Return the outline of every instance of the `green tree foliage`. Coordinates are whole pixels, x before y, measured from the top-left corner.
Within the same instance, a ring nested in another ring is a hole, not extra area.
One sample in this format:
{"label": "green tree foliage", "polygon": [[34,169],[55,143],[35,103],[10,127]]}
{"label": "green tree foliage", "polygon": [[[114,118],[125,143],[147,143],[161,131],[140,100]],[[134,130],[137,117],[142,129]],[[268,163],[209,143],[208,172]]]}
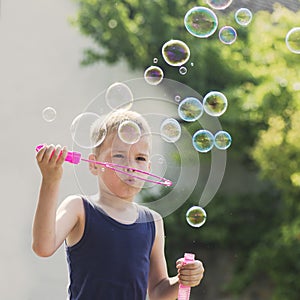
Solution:
{"label": "green tree foliage", "polygon": [[[268,277],[274,285],[273,299],[298,299],[300,292],[298,281],[300,272],[300,93],[300,56],[290,52],[285,45],[285,36],[290,29],[296,26],[300,16],[300,12],[296,13],[276,5],[273,12],[261,11],[255,13],[252,23],[247,27],[238,27],[234,21],[233,12],[226,13],[218,12],[219,27],[226,24],[236,27],[238,32],[238,40],[230,46],[222,44],[215,35],[207,39],[198,39],[190,35],[184,28],[183,19],[188,9],[205,3],[182,0],[155,0],[151,1],[127,0],[76,0],[79,6],[78,13],[72,23],[95,42],[95,47],[85,50],[82,65],[93,64],[101,60],[112,64],[124,59],[132,69],[143,70],[152,64],[153,58],[158,58],[160,66],[164,69],[166,77],[185,83],[203,95],[210,90],[221,90],[229,100],[229,108],[222,118],[222,126],[233,135],[233,145],[228,153],[230,160],[243,164],[244,168],[256,173],[260,181],[260,188],[256,185],[246,196],[233,190],[229,193],[219,193],[207,207],[209,219],[201,231],[201,246],[208,245],[225,249],[236,248],[240,254],[235,266],[235,275],[229,287],[232,292],[238,294],[245,290],[248,284],[263,275]],[[199,230],[192,229],[185,223],[184,213],[190,205],[199,201],[199,191],[196,191],[185,205],[166,218],[167,244],[167,254],[172,262],[188,248],[197,252],[197,246],[193,241],[199,240]],[[162,45],[170,39],[179,39],[187,43],[191,51],[190,61],[194,63],[194,67],[188,66],[187,76],[178,75],[178,69],[167,65],[160,54]],[[240,185],[247,184],[240,179]]]}

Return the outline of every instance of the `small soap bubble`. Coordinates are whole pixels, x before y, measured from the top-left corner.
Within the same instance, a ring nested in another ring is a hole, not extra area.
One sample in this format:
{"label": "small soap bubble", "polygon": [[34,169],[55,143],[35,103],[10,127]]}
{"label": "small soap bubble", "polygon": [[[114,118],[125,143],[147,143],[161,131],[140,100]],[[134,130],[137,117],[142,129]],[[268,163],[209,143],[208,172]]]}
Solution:
{"label": "small soap bubble", "polygon": [[111,85],[110,85],[106,92],[105,97],[107,105],[112,109],[115,110],[122,108],[125,109],[130,109],[133,103],[133,96],[132,92],[129,87],[125,84],[123,83],[117,82]]}
{"label": "small soap bubble", "polygon": [[247,26],[251,23],[252,17],[252,13],[249,9],[245,8],[241,8],[237,10],[235,14],[235,20],[239,25],[243,26]]}
{"label": "small soap bubble", "polygon": [[202,207],[198,206],[194,206],[190,208],[189,208],[187,212],[186,213],[186,220],[187,222],[190,226],[198,228],[202,226],[206,221],[207,215],[205,211]]}
{"label": "small soap bubble", "polygon": [[154,58],[153,61],[154,64],[158,63],[158,58]]}
{"label": "small soap bubble", "polygon": [[178,113],[181,119],[188,122],[192,122],[195,121],[201,117],[203,113],[203,106],[199,99],[192,97],[188,97],[181,101],[178,107]]}
{"label": "small soap bubble", "polygon": [[230,6],[233,0],[208,0],[206,1],[208,5],[212,8],[217,10],[221,10],[225,9]]}
{"label": "small soap bubble", "polygon": [[189,10],[186,14],[184,18],[184,24],[188,32],[194,36],[198,37],[199,38],[206,38],[214,34],[217,29],[218,25],[218,19],[216,15],[211,9],[204,7],[198,6],[200,7],[195,7]]}
{"label": "small soap bubble", "polygon": [[165,141],[174,143],[180,138],[181,134],[181,127],[179,123],[176,119],[172,118],[166,118],[162,123],[160,128],[160,132],[161,136]]}
{"label": "small soap bubble", "polygon": [[[151,173],[152,171],[154,175],[155,174],[159,176],[164,176],[165,173],[167,168],[167,163],[166,159],[163,155],[159,154],[155,154],[150,157],[151,165]],[[156,169],[153,169],[154,168]]]}
{"label": "small soap bubble", "polygon": [[204,111],[208,114],[212,116],[220,116],[226,111],[228,104],[227,97],[226,99],[225,95],[220,92],[215,91],[211,91],[213,92],[210,92],[204,97],[203,102]]}
{"label": "small soap bubble", "polygon": [[151,66],[147,68],[144,73],[144,78],[147,83],[151,85],[158,85],[163,79],[164,75],[163,71],[160,67],[156,66]]}
{"label": "small soap bubble", "polygon": [[183,66],[179,68],[179,72],[181,75],[185,75],[187,72],[187,68]]}
{"label": "small soap bubble", "polygon": [[296,54],[300,54],[300,27],[294,27],[287,33],[285,41],[286,41],[287,48],[292,52]]}
{"label": "small soap bubble", "polygon": [[42,114],[43,119],[48,122],[53,122],[56,118],[56,110],[54,108],[50,107],[47,107],[43,109]]}
{"label": "small soap bubble", "polygon": [[179,103],[181,99],[181,96],[180,95],[176,95],[174,99],[175,101],[175,102]]}
{"label": "small soap bubble", "polygon": [[224,131],[219,131],[215,134],[214,139],[214,143],[215,147],[221,150],[225,150],[231,146],[232,140],[231,136],[228,132]]}
{"label": "small soap bubble", "polygon": [[162,55],[166,63],[167,63],[172,66],[181,66],[186,63],[189,59],[190,55],[190,50],[188,46],[183,42],[179,40],[170,40],[163,45],[162,50]]}
{"label": "small soap bubble", "polygon": [[[73,141],[79,146],[85,149],[91,149],[96,147],[100,145],[103,141],[107,133],[106,122],[105,116],[100,116],[97,114],[90,112],[87,112],[80,114],[74,118],[70,127],[70,130]],[[91,141],[89,133],[93,126],[98,126],[96,127],[101,129],[97,138],[96,141]]]}
{"label": "small soap bubble", "polygon": [[237,37],[237,33],[235,29],[233,27],[229,26],[223,26],[219,31],[219,40],[223,43],[228,45],[232,44],[236,41]]}
{"label": "small soap bubble", "polygon": [[109,28],[113,29],[117,27],[118,23],[115,19],[110,19],[108,23]]}
{"label": "small soap bubble", "polygon": [[119,137],[124,143],[129,144],[133,144],[137,143],[140,139],[141,135],[141,130],[139,126],[136,122],[130,120],[126,120],[121,123],[118,128],[118,135]]}
{"label": "small soap bubble", "polygon": [[207,130],[202,129],[200,130],[199,130],[193,135],[192,140],[193,145],[196,151],[203,153],[209,152],[213,147],[214,145],[214,136],[211,132]]}

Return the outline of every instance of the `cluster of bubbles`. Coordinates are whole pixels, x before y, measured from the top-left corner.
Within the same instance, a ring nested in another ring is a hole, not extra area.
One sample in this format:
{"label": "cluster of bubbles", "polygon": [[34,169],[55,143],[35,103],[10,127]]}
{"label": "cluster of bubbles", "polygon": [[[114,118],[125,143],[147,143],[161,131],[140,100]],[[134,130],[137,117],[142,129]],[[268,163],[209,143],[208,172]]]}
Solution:
{"label": "cluster of bubbles", "polygon": [[[227,98],[221,92],[215,91],[211,91],[201,100],[192,96],[182,99],[178,94],[175,98],[175,102],[178,103],[178,120],[175,118],[167,118],[160,124],[160,135],[163,140],[169,143],[175,143],[180,139],[182,131],[180,123],[187,122],[195,122],[205,113],[213,117],[220,117],[226,110],[228,105]],[[217,30],[219,24],[217,14],[212,10],[223,10],[230,6],[233,0],[206,0],[209,7],[197,6],[187,11],[184,18],[184,25],[187,31],[196,38],[207,38],[213,35]],[[106,134],[105,117],[91,112],[86,112],[77,116],[73,121],[71,125],[71,134],[74,142],[79,146],[86,149],[90,149],[96,147],[102,143]],[[178,67],[179,74],[186,75],[188,71],[186,65],[189,60],[191,55],[189,46],[183,41],[175,39],[171,39],[163,44],[161,51],[162,57],[167,64],[173,67]],[[230,134],[225,131],[220,131],[213,133],[205,129],[199,129],[194,134],[192,138],[192,144],[195,150],[201,153],[205,153],[210,151],[214,147],[221,150],[226,150],[231,144],[232,140]],[[134,98],[132,92],[128,86],[124,83],[116,82],[107,89],[105,95],[105,100],[108,107],[113,110],[120,109],[130,109],[133,103]],[[124,143],[133,144],[137,142],[141,136],[141,131],[139,125],[132,121],[123,121],[118,128],[118,136]],[[159,85],[162,81],[164,77],[164,72],[162,68],[157,65],[159,59],[153,58],[153,64],[144,70],[144,78],[147,84],[155,86]],[[206,222],[206,214],[203,208],[199,206],[193,206],[186,212],[186,220],[188,224],[194,227],[200,227]],[[225,26],[219,29],[219,40],[223,43],[229,45],[235,42],[237,38],[237,31],[231,26]],[[236,11],[235,16],[236,23],[241,26],[248,26],[252,19],[252,12],[244,7]],[[104,132],[94,145],[86,134],[95,123],[100,121]],[[43,117],[46,121],[50,122],[56,118],[56,112],[48,108],[43,111]],[[152,166],[158,165],[166,167],[166,161],[163,156],[150,158],[157,161]],[[291,47],[295,48],[297,34],[292,32],[289,37]],[[113,29],[119,24],[113,18],[109,23],[109,27]]]}
{"label": "cluster of bubbles", "polygon": [[[217,15],[213,10],[223,10],[230,6],[233,0],[206,0],[209,7],[201,6],[197,6],[192,8],[186,12],[183,23],[187,31],[192,35],[198,38],[207,38],[212,36],[217,31],[219,23]],[[190,55],[190,50],[187,44],[180,40],[172,39],[163,44],[162,49],[162,57],[167,64],[174,67],[179,67],[179,73],[182,75],[186,75],[188,71],[187,67],[185,65],[189,59]],[[152,65],[145,70],[144,75],[145,81],[151,85],[158,85],[163,80],[164,74],[163,70],[160,67]],[[220,28],[218,35],[219,39],[223,44],[230,45],[234,43],[237,39],[237,30],[232,26],[227,25]],[[252,20],[252,12],[247,8],[241,8],[235,11],[234,18],[237,25],[244,26],[248,26]],[[156,57],[153,61],[154,65],[159,61]]]}
{"label": "cluster of bubbles", "polygon": [[195,149],[199,152],[204,153],[209,152],[214,146],[218,149],[221,150],[225,150],[229,148],[232,142],[232,140],[231,136],[228,132],[224,131],[219,131],[214,134],[212,134],[209,130],[203,129],[201,129],[194,133],[194,134],[192,138],[193,145]]}
{"label": "cluster of bubbles", "polygon": [[[198,98],[192,97],[187,97],[180,102],[178,106],[178,115],[182,121],[193,122],[199,119],[205,111],[209,115],[215,117],[219,117],[226,111],[228,103],[225,95],[220,92],[212,91],[205,96],[202,103]],[[203,153],[209,152],[214,147],[220,150],[225,150],[229,148],[232,142],[232,139],[229,133],[225,131],[219,131],[213,135],[209,130],[202,129],[193,134],[192,143],[196,151]],[[180,124],[175,118],[169,118],[164,120],[161,126],[160,132],[163,139],[168,142],[175,142],[180,138],[181,130]]]}
{"label": "cluster of bubbles", "polygon": [[[184,122],[195,122],[205,113],[213,117],[220,117],[226,111],[228,104],[227,98],[223,93],[216,91],[211,91],[201,100],[191,96],[183,99],[178,95],[175,98],[175,102],[178,103],[178,118]],[[223,10],[230,6],[233,1],[223,0],[219,1],[213,0],[206,0],[209,7],[199,6],[194,7],[187,11],[184,18],[184,25],[187,31],[196,38],[209,38],[217,31],[219,23],[217,15],[213,10]],[[195,150],[201,153],[209,152],[214,147],[220,150],[227,150],[233,141],[229,133],[223,130],[213,133],[205,129],[200,129],[194,133],[192,140],[192,144]],[[163,59],[168,65],[179,68],[179,73],[184,76],[188,71],[186,64],[190,57],[190,50],[188,45],[181,40],[171,39],[163,44],[161,51]],[[180,138],[181,132],[181,125],[175,118],[168,118],[161,123],[160,133],[161,137],[166,141],[170,143],[174,143]],[[164,74],[162,69],[158,66],[152,65],[145,70],[144,77],[147,83],[153,85],[157,85],[163,80]],[[223,44],[230,45],[234,43],[237,39],[237,30],[232,26],[226,25],[219,29],[218,37]],[[199,227],[205,222],[206,216],[205,212],[202,208],[194,207],[187,214],[187,222],[192,226]],[[241,26],[248,26],[251,22],[252,18],[252,14],[250,10],[246,8],[240,8],[235,13],[234,17],[237,24]],[[155,58],[154,65],[159,61]],[[201,209],[204,212],[200,213]]]}
{"label": "cluster of bubbles", "polygon": [[[216,31],[218,27],[218,18],[212,9],[215,9],[216,10],[221,10],[227,8],[233,1],[207,1],[211,9],[206,7],[200,6],[194,7],[187,12],[184,19],[184,24],[188,32],[194,36],[200,38],[207,38],[213,35]],[[222,43],[230,45],[236,41],[237,37],[237,33],[236,29],[231,26],[227,25],[220,28],[219,33],[219,39]],[[252,13],[249,9],[245,8],[239,8],[235,13],[235,20],[238,25],[244,26],[248,26],[252,19]]]}

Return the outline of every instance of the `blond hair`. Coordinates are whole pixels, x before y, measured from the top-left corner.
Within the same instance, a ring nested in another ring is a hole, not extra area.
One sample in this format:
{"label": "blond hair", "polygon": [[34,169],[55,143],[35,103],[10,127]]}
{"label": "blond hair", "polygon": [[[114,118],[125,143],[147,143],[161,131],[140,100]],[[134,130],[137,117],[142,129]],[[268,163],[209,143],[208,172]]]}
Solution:
{"label": "blond hair", "polygon": [[98,150],[99,150],[106,137],[113,133],[116,133],[121,123],[125,121],[132,121],[136,123],[139,127],[142,135],[150,135],[151,132],[149,124],[143,116],[137,112],[129,110],[123,109],[118,109],[108,114],[105,120],[99,119],[94,122],[91,127],[90,134],[90,138],[93,145],[98,145],[94,149],[94,153],[98,155]]}

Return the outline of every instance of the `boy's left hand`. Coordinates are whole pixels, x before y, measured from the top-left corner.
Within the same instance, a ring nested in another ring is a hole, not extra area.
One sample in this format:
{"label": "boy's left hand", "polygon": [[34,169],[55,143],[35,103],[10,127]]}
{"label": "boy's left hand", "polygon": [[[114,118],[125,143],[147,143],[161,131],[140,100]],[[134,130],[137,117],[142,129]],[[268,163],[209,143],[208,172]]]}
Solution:
{"label": "boy's left hand", "polygon": [[184,285],[187,286],[193,287],[199,285],[204,275],[204,268],[202,262],[198,260],[196,260],[192,262],[187,264],[183,264],[184,259],[182,258],[181,258],[176,261],[176,266],[178,274],[179,282]]}

